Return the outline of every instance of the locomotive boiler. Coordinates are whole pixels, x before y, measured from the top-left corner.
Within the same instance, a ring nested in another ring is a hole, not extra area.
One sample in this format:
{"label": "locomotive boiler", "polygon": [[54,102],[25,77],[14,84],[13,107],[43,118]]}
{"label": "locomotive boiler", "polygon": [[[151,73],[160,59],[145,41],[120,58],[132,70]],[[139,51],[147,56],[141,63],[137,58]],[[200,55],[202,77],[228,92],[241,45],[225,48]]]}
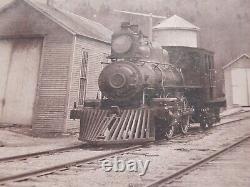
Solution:
{"label": "locomotive boiler", "polygon": [[[99,144],[134,143],[152,141],[159,138],[171,138],[175,132],[179,132],[186,134],[191,122],[199,122],[203,128],[209,126],[218,120],[218,107],[214,107],[211,92],[211,85],[205,86],[202,82],[194,84],[183,75],[188,75],[187,70],[190,66],[181,65],[171,61],[168,52],[156,43],[150,41],[138,30],[138,26],[127,23],[123,23],[119,32],[114,33],[112,37],[111,48],[110,63],[106,64],[99,77],[99,87],[102,97],[95,100],[86,100],[84,107],[80,108],[76,106],[71,112],[71,119],[80,119],[80,134],[79,139],[90,143]],[[206,81],[206,78],[199,77],[199,79]],[[197,77],[192,77],[188,79],[197,79]],[[207,90],[210,90],[209,97]],[[203,73],[199,71],[199,76]]]}

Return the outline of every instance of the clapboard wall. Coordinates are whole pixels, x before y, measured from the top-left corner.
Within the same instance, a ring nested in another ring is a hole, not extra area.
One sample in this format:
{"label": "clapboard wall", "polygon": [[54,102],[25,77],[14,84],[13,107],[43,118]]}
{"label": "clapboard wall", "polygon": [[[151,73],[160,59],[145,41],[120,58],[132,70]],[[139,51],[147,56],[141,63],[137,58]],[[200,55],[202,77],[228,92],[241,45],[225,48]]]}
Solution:
{"label": "clapboard wall", "polygon": [[65,121],[67,106],[67,101],[68,79],[69,69],[70,63],[72,56],[72,43],[65,43],[62,41],[57,40],[48,38],[45,38],[44,43],[43,54],[40,69],[40,75],[38,85],[37,100],[35,111],[33,127],[34,132],[61,132],[65,131]]}
{"label": "clapboard wall", "polygon": [[32,124],[34,132],[38,133],[49,132],[63,132],[65,129],[65,120],[67,108],[67,96],[68,80],[69,68],[72,57],[73,36],[63,28],[48,18],[40,12],[33,9],[27,4],[22,2],[17,1],[8,8],[0,13],[0,38],[31,38],[38,37],[43,38],[43,44],[39,70],[38,73],[38,78],[36,96],[33,112],[33,122]]}
{"label": "clapboard wall", "polygon": [[83,56],[82,57],[82,52],[84,51],[88,52],[87,76],[86,99],[95,99],[98,91],[99,90],[98,85],[98,77],[104,65],[100,63],[107,61],[106,57],[110,54],[110,44],[89,39],[81,36],[75,37],[74,46],[73,63],[71,66],[69,94],[68,110],[67,115],[67,129],[78,128],[79,126],[79,120],[74,121],[69,119],[70,115],[70,111],[73,107],[75,101],[78,105],[79,96],[80,74],[80,69]]}
{"label": "clapboard wall", "polygon": [[[17,0],[7,7],[0,10],[0,39],[19,38],[37,38],[41,39],[42,47],[40,58],[39,69],[37,75],[37,81],[34,105],[32,119],[32,128],[35,135],[47,135],[51,133],[62,133],[69,129],[79,127],[79,122],[75,121],[69,119],[70,110],[73,108],[73,104],[79,100],[80,72],[80,67],[82,60],[82,51],[85,50],[88,54],[87,84],[86,89],[86,99],[95,98],[98,90],[98,77],[102,69],[102,65],[100,62],[105,61],[110,51],[110,44],[90,37],[86,37],[82,34],[76,34],[73,29],[59,21],[52,14],[62,14],[52,7],[48,7],[45,9],[41,9],[34,4],[24,0]],[[69,19],[75,19],[79,17],[74,15],[74,18],[70,17]],[[49,14],[46,10],[52,10]],[[78,21],[83,20],[80,17]]]}

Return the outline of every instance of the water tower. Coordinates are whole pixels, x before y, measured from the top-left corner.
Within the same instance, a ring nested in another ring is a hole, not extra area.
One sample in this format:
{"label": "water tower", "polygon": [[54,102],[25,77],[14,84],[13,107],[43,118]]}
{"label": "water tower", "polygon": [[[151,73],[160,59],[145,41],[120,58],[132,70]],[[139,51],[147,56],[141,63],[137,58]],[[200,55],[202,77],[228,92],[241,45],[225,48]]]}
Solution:
{"label": "water tower", "polygon": [[194,47],[198,47],[198,33],[200,29],[196,26],[192,24],[184,19],[176,15],[166,19],[159,24],[154,27],[153,30],[153,35],[154,41],[158,42],[162,46],[177,46]]}

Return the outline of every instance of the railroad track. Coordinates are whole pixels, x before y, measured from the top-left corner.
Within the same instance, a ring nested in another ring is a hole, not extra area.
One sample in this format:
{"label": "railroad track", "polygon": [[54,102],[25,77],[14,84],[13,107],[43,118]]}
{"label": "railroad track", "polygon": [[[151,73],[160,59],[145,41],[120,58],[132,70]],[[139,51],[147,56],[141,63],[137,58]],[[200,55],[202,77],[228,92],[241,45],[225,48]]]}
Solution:
{"label": "railroad track", "polygon": [[162,178],[157,179],[152,183],[148,185],[147,186],[147,187],[151,187],[166,186],[177,179],[180,178],[185,175],[200,167],[209,162],[213,160],[227,152],[228,152],[238,146],[238,145],[247,141],[250,139],[250,135],[249,135],[226,147],[210,155],[205,158],[187,166],[177,171],[172,174]]}
{"label": "railroad track", "polygon": [[[110,153],[106,153],[91,157],[61,164],[52,166],[53,167],[42,168],[37,170],[29,171],[27,172],[14,175],[1,178],[0,179],[0,185],[3,185],[10,182],[20,182],[26,180],[30,179],[29,178],[52,174],[59,171],[60,172],[75,166],[79,167],[82,164],[88,163],[89,162],[98,160],[102,159],[118,154],[125,153],[125,152],[134,150],[154,144],[156,144],[167,140],[158,140],[160,141],[151,142],[139,145],[131,146],[127,148],[117,150]],[[81,144],[76,146],[70,147],[52,150],[45,151],[22,155],[15,156],[11,157],[8,157],[0,159],[0,163],[3,162],[13,161],[20,160],[24,160],[30,158],[36,158],[40,156],[48,155],[57,153],[71,150],[75,149],[82,148]],[[181,136],[182,135],[177,135],[176,138]],[[83,144],[86,145],[88,144]]]}
{"label": "railroad track", "polygon": [[127,152],[128,151],[135,150],[139,148],[146,146],[144,145],[149,145],[152,143],[148,143],[150,144],[132,146],[127,148],[117,150],[110,153],[107,153],[101,154],[97,156],[91,157],[84,159],[74,161],[65,163],[63,164],[57,165],[50,167],[40,169],[26,172],[27,173],[23,173],[6,177],[2,178],[0,178],[0,185],[3,185],[9,182],[18,182],[29,179],[29,178],[39,176],[50,174],[52,174],[59,171],[64,171],[64,170],[69,168],[75,166],[79,167],[79,165],[93,161],[101,159],[114,155]]}
{"label": "railroad track", "polygon": [[[215,124],[210,128],[206,129],[205,131],[216,128],[223,125],[233,123],[242,121],[248,119],[250,119],[250,116],[245,116],[247,117],[243,117],[236,119],[234,119],[227,121]],[[203,131],[205,130],[200,130],[200,132]],[[199,126],[196,128],[201,128]],[[246,113],[248,112],[243,112]],[[193,128],[195,128],[194,126]]]}
{"label": "railroad track", "polygon": [[5,162],[7,162],[19,160],[24,160],[30,158],[37,158],[41,156],[49,155],[59,153],[83,148],[87,146],[88,145],[84,143],[80,145],[78,145],[67,147],[56,149],[49,150],[43,151],[32,153],[25,154],[13,156],[8,157],[0,158],[0,163]]}
{"label": "railroad track", "polygon": [[[62,164],[36,170],[30,171],[23,173],[6,177],[0,178],[0,185],[11,182],[17,182],[21,181],[26,180],[33,177],[45,175],[52,174],[59,171],[64,171],[64,170],[74,166],[78,166],[82,164],[101,159],[112,156],[113,155],[120,154],[129,151],[135,150],[139,148],[145,147],[153,144],[157,144],[161,142],[167,140],[162,140],[154,142],[153,142],[141,145],[132,146],[127,148],[117,150],[110,153],[106,153],[84,159],[69,162]],[[84,145],[79,145],[75,146],[52,150],[45,151],[28,154],[15,156],[11,157],[3,158],[0,159],[0,163],[3,162],[19,160],[24,160],[26,159],[35,157],[36,158],[40,156],[48,155],[76,149],[82,148],[88,144],[82,144]],[[235,120],[225,122],[214,126],[215,127],[222,125],[239,121],[243,120],[250,117],[245,117],[247,118],[243,118]],[[177,138],[183,135],[178,135],[174,137]],[[167,178],[174,178],[174,176],[170,176]],[[165,178],[160,180],[160,183],[163,179],[165,182]],[[183,171],[179,171],[178,174],[179,172],[181,173]],[[191,133],[194,135],[194,132]]]}

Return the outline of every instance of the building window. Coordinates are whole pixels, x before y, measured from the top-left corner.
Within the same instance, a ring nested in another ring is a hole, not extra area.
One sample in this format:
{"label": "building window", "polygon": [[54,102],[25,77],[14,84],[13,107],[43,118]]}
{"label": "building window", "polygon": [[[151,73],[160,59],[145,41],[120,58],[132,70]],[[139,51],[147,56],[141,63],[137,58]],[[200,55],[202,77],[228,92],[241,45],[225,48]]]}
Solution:
{"label": "building window", "polygon": [[109,61],[108,55],[109,56],[107,53],[103,53],[101,61],[102,65],[102,70],[107,64],[111,63]]}
{"label": "building window", "polygon": [[82,51],[82,58],[80,68],[80,80],[79,95],[79,99],[78,104],[80,105],[84,105],[84,101],[86,96],[87,77],[87,71],[89,54],[88,53],[84,48]]}

